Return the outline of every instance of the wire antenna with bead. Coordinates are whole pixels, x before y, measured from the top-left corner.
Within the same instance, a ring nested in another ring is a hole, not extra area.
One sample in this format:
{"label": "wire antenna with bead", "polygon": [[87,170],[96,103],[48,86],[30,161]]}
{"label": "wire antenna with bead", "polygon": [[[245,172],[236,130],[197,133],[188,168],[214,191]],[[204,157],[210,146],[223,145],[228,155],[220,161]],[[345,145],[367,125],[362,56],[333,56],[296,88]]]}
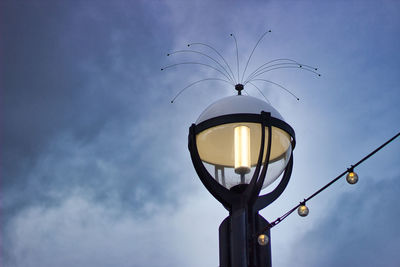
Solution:
{"label": "wire antenna with bead", "polygon": [[[235,43],[236,59],[236,72],[235,74],[228,62],[222,54],[222,53],[209,44],[198,42],[186,44],[189,49],[179,50],[166,54],[170,56],[181,54],[191,54],[201,56],[201,59],[208,61],[190,61],[180,62],[168,65],[161,68],[161,72],[176,67],[186,65],[195,65],[207,68],[216,72],[218,76],[201,79],[193,82],[183,88],[175,95],[171,101],[172,104],[183,92],[200,83],[207,81],[218,81],[227,83],[233,86],[239,95],[241,94],[247,84],[252,85],[263,97],[269,104],[270,102],[257,83],[267,83],[285,91],[291,95],[297,100],[299,100],[299,98],[284,86],[281,84],[264,78],[267,75],[273,71],[293,68],[309,72],[317,76],[321,76],[317,68],[288,58],[279,58],[268,61],[259,66],[247,75],[246,72],[248,70],[249,64],[257,48],[266,35],[273,31],[269,30],[263,33],[254,46],[247,60],[244,68],[241,73],[240,68],[238,42],[236,37],[233,33],[229,35],[233,38]],[[195,49],[197,47],[201,47],[210,50],[218,57],[213,56],[207,52]]]}

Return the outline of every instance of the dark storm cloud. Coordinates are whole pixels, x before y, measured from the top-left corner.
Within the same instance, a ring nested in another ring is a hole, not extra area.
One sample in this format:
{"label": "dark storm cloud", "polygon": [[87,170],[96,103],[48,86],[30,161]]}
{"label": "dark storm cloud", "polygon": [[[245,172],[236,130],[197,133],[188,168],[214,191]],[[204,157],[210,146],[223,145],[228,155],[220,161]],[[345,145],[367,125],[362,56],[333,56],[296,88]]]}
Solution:
{"label": "dark storm cloud", "polygon": [[[73,5],[51,1],[22,2],[2,1],[1,6],[1,73],[1,206],[2,258],[5,264],[13,264],[13,252],[9,250],[10,234],[15,227],[8,223],[21,212],[31,206],[48,207],[61,204],[62,200],[78,188],[97,203],[111,203],[113,209],[131,210],[140,215],[146,215],[146,201],[149,197],[154,201],[167,198],[173,202],[175,198],[167,188],[172,183],[153,170],[153,146],[157,146],[162,140],[155,138],[152,127],[156,124],[144,115],[151,113],[154,106],[152,96],[143,94],[143,90],[151,88],[155,82],[147,77],[160,69],[160,53],[156,48],[161,39],[165,48],[169,38],[163,38],[161,33],[156,36],[152,28],[157,26],[152,19],[155,14],[141,6],[141,2],[120,1],[118,5],[101,2],[97,5],[90,5],[85,1],[78,1]],[[141,132],[136,127],[143,127]]]}
{"label": "dark storm cloud", "polygon": [[[108,185],[110,192],[114,189],[127,199],[135,198],[125,188],[133,188],[126,184],[129,170],[131,176],[144,174],[139,171],[133,171],[133,155],[129,154],[129,140],[127,119],[133,114],[137,118],[150,108],[152,99],[143,96],[140,90],[152,83],[145,84],[148,73],[156,70],[160,64],[157,60],[152,60],[152,56],[158,57],[158,53],[146,54],[141,51],[154,49],[161,36],[153,36],[153,15],[139,3],[132,4],[128,1],[119,1],[126,9],[119,9],[102,1],[96,6],[83,1],[72,4],[50,1],[22,2],[2,1],[2,98],[1,175],[3,220],[15,211],[33,201],[48,201],[52,191],[61,191],[78,186],[85,186],[94,190]],[[120,165],[120,180],[113,181],[100,170],[99,161]],[[163,192],[156,189],[160,186],[149,181],[137,182],[136,186],[152,187],[159,197]],[[103,142],[109,149],[92,144]],[[76,161],[85,152],[86,158]],[[99,190],[99,198],[105,193]]]}

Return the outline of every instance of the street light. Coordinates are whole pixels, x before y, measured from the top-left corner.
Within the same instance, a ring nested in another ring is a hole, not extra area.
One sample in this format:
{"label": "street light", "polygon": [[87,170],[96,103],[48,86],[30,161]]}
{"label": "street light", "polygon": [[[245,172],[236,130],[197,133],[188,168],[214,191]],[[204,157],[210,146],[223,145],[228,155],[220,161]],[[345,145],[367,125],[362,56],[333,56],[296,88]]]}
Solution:
{"label": "street light", "polygon": [[[238,95],[224,98],[210,105],[199,117],[195,124],[190,127],[189,134],[189,148],[193,164],[200,179],[209,192],[229,211],[229,215],[221,224],[219,229],[220,245],[220,267],[271,266],[271,251],[269,230],[265,231],[261,237],[257,233],[266,228],[269,224],[258,212],[270,204],[279,197],[286,187],[289,181],[293,164],[292,152],[295,146],[295,133],[291,126],[287,124],[277,110],[267,103],[254,97],[241,95],[243,84],[237,84],[234,88],[238,91]],[[276,188],[269,193],[260,196],[261,191],[280,177],[282,177]]]}
{"label": "street light", "polygon": [[[200,61],[181,62],[162,67],[162,71],[173,67],[185,65],[196,65],[209,68],[223,76],[219,78],[205,78],[191,83],[179,91],[171,101],[172,104],[181,93],[199,83],[207,81],[219,81],[231,84],[238,91],[238,95],[224,98],[209,106],[199,117],[195,124],[190,127],[188,145],[194,167],[200,179],[209,192],[229,211],[229,215],[221,224],[219,229],[220,251],[220,267],[242,267],[271,266],[270,229],[281,222],[296,210],[300,216],[305,217],[310,213],[306,203],[347,174],[346,179],[349,184],[356,184],[359,178],[354,169],[398,137],[400,132],[363,158],[277,219],[268,223],[258,212],[276,200],[282,193],[290,180],[293,164],[293,150],[295,146],[295,133],[292,128],[272,106],[256,98],[242,95],[241,92],[246,84],[252,85],[265,97],[263,93],[253,82],[266,82],[284,90],[299,100],[299,98],[283,86],[267,79],[261,79],[264,74],[277,70],[296,68],[321,76],[317,68],[286,58],[279,58],[266,62],[245,77],[247,68],[254,52],[260,42],[272,30],[268,30],[259,38],[248,59],[241,75],[239,69],[238,47],[236,37],[232,34],[236,47],[237,77],[221,53],[209,44],[199,42],[188,44],[188,47],[197,46],[209,49],[216,53],[219,58],[215,58],[207,53],[193,49],[185,49],[168,53],[167,56],[184,53],[196,54],[213,61],[215,65],[206,64]],[[271,185],[278,177],[282,177],[276,187],[267,194],[260,195],[261,190]],[[222,59],[225,66],[218,60]]]}

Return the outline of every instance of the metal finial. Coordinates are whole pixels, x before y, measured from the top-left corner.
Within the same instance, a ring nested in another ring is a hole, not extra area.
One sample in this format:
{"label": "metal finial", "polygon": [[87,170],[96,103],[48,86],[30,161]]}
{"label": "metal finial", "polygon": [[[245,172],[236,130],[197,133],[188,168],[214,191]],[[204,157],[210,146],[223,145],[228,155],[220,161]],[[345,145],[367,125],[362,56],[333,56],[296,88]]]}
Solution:
{"label": "metal finial", "polygon": [[238,92],[238,95],[241,95],[241,92],[244,88],[243,84],[239,84],[241,83],[237,84],[236,83],[235,88]]}

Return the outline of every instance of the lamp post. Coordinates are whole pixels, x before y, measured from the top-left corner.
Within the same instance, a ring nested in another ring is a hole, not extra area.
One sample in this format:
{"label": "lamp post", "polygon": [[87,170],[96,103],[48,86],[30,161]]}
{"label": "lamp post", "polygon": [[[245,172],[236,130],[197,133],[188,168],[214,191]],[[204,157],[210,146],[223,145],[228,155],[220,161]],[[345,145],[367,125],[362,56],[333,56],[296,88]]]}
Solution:
{"label": "lamp post", "polygon": [[[292,152],[295,146],[295,133],[291,126],[287,124],[277,110],[267,103],[254,97],[241,95],[243,84],[237,84],[234,88],[238,91],[238,95],[224,98],[210,105],[199,117],[195,124],[190,127],[188,145],[194,167],[200,179],[209,192],[229,211],[229,215],[221,224],[219,228],[220,258],[220,267],[240,267],[271,266],[271,247],[269,230],[265,231],[269,224],[258,212],[277,199],[285,189],[290,179],[293,163],[293,157]],[[269,193],[260,196],[261,190],[267,187],[281,176],[282,177],[276,188]],[[257,235],[262,230],[263,234]]]}

